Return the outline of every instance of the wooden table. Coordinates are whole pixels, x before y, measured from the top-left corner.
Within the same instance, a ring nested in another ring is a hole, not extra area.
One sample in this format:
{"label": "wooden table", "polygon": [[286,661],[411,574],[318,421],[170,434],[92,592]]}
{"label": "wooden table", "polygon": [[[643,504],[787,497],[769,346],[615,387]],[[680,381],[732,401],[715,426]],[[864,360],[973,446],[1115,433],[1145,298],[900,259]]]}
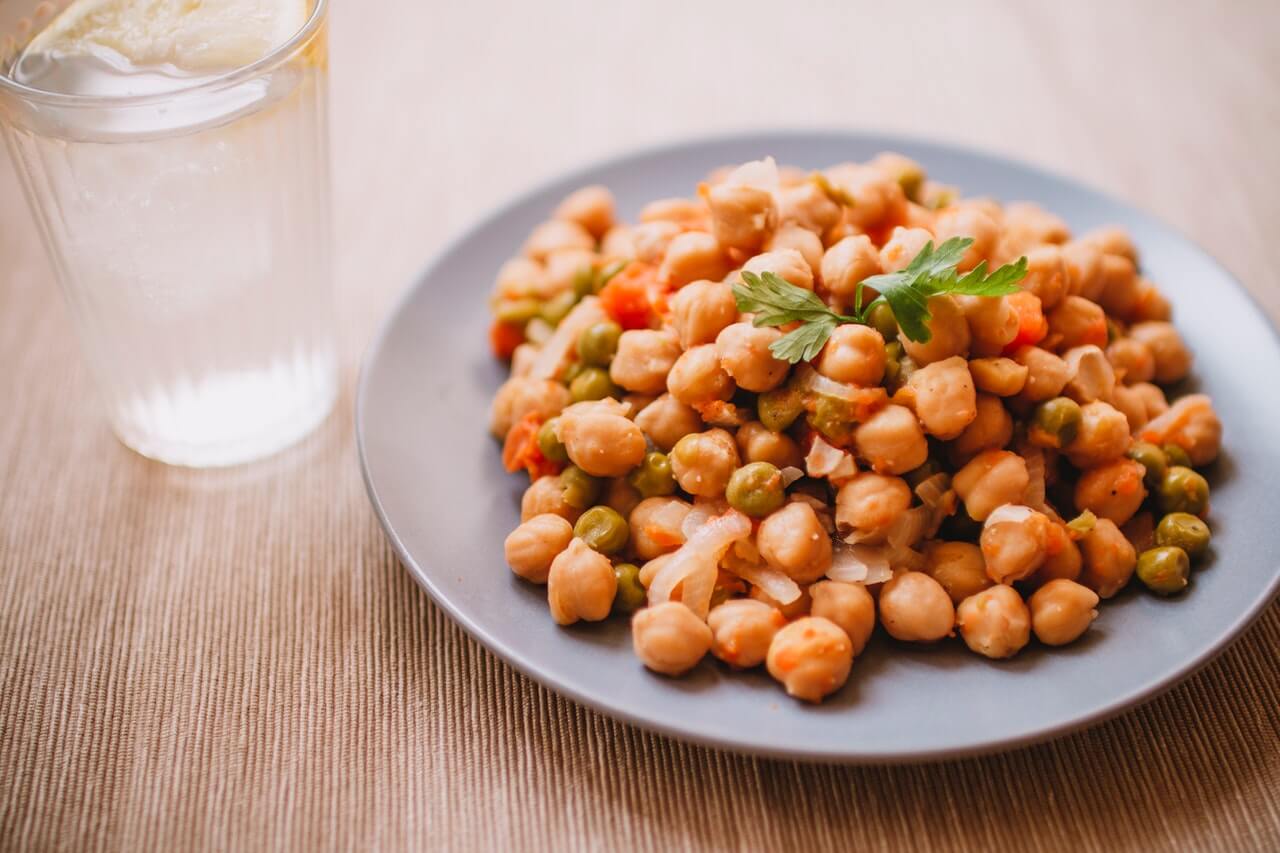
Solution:
{"label": "wooden table", "polygon": [[332,101],[338,286],[346,361],[340,410],[302,446],[246,470],[199,473],[166,468],[131,455],[110,436],[9,164],[0,161],[0,832],[0,848],[67,849],[635,848],[1217,850],[1280,849],[1280,609],[1275,608],[1213,664],[1151,705],[1080,734],[998,757],[919,767],[851,769],[754,760],[691,747],[612,722],[533,685],[470,640],[434,607],[397,564],[366,502],[352,446],[352,392],[361,350],[394,297],[443,240],[515,191],[585,161],[655,142],[735,129],[828,126],[898,130],[982,146],[1069,174],[1155,212],[1201,242],[1247,284],[1273,319],[1280,318],[1275,227],[1280,221],[1280,4],[1259,2],[796,3],[450,4],[400,2],[334,4]]}

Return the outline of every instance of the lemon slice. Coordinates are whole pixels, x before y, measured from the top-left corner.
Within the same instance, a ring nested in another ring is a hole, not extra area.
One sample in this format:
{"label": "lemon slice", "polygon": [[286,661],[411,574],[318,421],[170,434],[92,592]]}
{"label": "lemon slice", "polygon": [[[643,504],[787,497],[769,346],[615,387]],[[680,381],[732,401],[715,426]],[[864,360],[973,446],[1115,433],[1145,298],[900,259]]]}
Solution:
{"label": "lemon slice", "polygon": [[97,55],[104,49],[115,52],[136,67],[169,65],[184,71],[207,72],[230,70],[254,62],[288,40],[305,25],[310,0],[76,0],[31,42],[24,54],[63,57]]}

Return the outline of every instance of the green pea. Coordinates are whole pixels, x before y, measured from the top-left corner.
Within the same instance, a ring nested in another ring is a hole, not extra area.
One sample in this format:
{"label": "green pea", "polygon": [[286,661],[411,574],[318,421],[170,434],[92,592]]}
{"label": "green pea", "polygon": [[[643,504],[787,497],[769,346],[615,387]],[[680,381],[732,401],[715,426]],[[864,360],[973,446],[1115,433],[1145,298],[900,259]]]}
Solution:
{"label": "green pea", "polygon": [[886,341],[892,341],[897,335],[899,330],[897,321],[892,309],[886,301],[879,301],[873,305],[867,316],[868,325],[877,330]]}
{"label": "green pea", "polygon": [[574,534],[594,550],[607,555],[619,552],[626,546],[629,538],[629,528],[627,523],[617,511],[607,506],[594,506],[580,516],[574,527]]}
{"label": "green pea", "polygon": [[896,179],[907,198],[914,202],[919,202],[919,193],[923,185],[925,178],[923,171],[916,167],[912,166],[901,169],[898,174]]}
{"label": "green pea", "polygon": [[1155,531],[1156,545],[1177,547],[1185,551],[1190,558],[1199,558],[1207,552],[1211,539],[1211,533],[1207,524],[1195,515],[1183,512],[1172,512],[1162,518]]}
{"label": "green pea", "polygon": [[1200,516],[1207,510],[1209,499],[1209,486],[1204,477],[1190,468],[1183,466],[1172,466],[1167,471],[1158,489],[1158,502],[1163,512],[1182,512]]}
{"label": "green pea", "polygon": [[607,370],[600,367],[585,367],[571,382],[569,388],[572,399],[576,402],[599,400],[609,397],[619,398],[624,394],[621,390],[611,379]]}
{"label": "green pea", "polygon": [[544,302],[539,316],[552,326],[557,326],[572,309],[576,303],[577,298],[571,290],[560,293]]}
{"label": "green pea", "polygon": [[584,509],[593,505],[601,494],[603,487],[603,481],[588,474],[576,466],[570,465],[561,472],[560,479],[563,491],[563,499],[568,505],[576,509]]}
{"label": "green pea", "polygon": [[885,344],[885,370],[883,383],[886,388],[895,389],[900,386],[901,360],[904,351],[901,343],[895,340]]}
{"label": "green pea", "polygon": [[1161,448],[1168,461],[1169,465],[1181,466],[1191,468],[1192,464],[1188,454],[1183,448],[1175,444],[1167,443]]}
{"label": "green pea", "polygon": [[829,441],[836,444],[845,444],[851,440],[856,423],[851,402],[822,394],[816,394],[813,399],[813,409],[807,419],[810,426],[819,432]]}
{"label": "green pea", "polygon": [[759,394],[757,398],[757,411],[759,419],[764,426],[773,432],[781,432],[790,427],[803,411],[803,396],[796,390],[784,387]]}
{"label": "green pea", "polygon": [[1149,549],[1140,554],[1137,561],[1136,573],[1140,581],[1152,591],[1162,595],[1171,595],[1181,591],[1187,586],[1190,566],[1188,555],[1181,548],[1164,546]]}
{"label": "green pea", "polygon": [[584,364],[607,366],[616,352],[622,329],[618,324],[610,321],[604,321],[588,327],[580,334],[577,343],[577,351]]}
{"label": "green pea", "polygon": [[1032,425],[1028,435],[1030,441],[1039,446],[1060,449],[1070,444],[1075,438],[1078,432],[1082,417],[1081,407],[1075,401],[1065,397],[1057,397],[1040,404],[1033,412]]}
{"label": "green pea", "polygon": [[647,599],[647,593],[639,578],[640,570],[636,565],[629,563],[621,563],[614,566],[614,571],[617,582],[617,588],[613,604],[613,608],[615,612],[627,614],[632,613],[644,606]]}
{"label": "green pea", "polygon": [[750,516],[757,518],[767,516],[782,505],[784,498],[784,486],[781,473],[777,467],[767,462],[753,462],[735,470],[731,476],[726,489],[726,498],[730,506]]}
{"label": "green pea", "polygon": [[522,325],[540,314],[543,305],[539,300],[532,298],[521,298],[512,300],[504,300],[498,303],[494,310],[495,319],[505,323]]}
{"label": "green pea", "polygon": [[557,462],[568,462],[568,455],[565,447],[558,438],[555,431],[558,424],[558,418],[552,418],[540,426],[537,436],[538,445],[541,452],[546,459]]}
{"label": "green pea", "polygon": [[595,284],[597,277],[595,269],[588,265],[577,270],[573,277],[572,285],[575,296],[580,299],[595,292]]}
{"label": "green pea", "polygon": [[579,361],[573,361],[564,370],[562,377],[562,382],[567,385],[571,384],[574,379],[585,369],[586,365]]}
{"label": "green pea", "polygon": [[676,484],[668,457],[664,453],[653,451],[646,454],[640,465],[627,475],[627,482],[645,498],[670,495],[676,491]]}
{"label": "green pea", "polygon": [[1157,488],[1163,479],[1168,467],[1168,461],[1164,452],[1156,445],[1146,442],[1135,442],[1128,451],[1126,455],[1130,458],[1142,464],[1146,471],[1144,478],[1147,488],[1153,490]]}

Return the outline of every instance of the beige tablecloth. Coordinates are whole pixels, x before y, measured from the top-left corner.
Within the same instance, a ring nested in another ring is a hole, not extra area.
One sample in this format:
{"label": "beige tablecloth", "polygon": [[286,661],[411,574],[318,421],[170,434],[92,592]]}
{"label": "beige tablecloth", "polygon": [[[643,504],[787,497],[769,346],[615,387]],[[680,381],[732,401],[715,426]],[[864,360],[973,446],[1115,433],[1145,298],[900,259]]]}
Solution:
{"label": "beige tablecloth", "polygon": [[888,769],[820,767],[744,758],[675,743],[607,720],[530,683],[470,640],[434,607],[398,565],[365,500],[352,443],[352,393],[360,353],[392,298],[446,237],[514,191],[584,160],[698,132],[808,125],[890,128],[982,145],[1068,173],[1156,212],[1205,244],[1280,318],[1275,227],[1280,223],[1280,7],[1274,1],[1026,3],[651,2],[642,4],[335,2],[333,118],[339,300],[344,321],[345,389],[338,412],[306,443],[263,465],[206,474],[170,469],[133,456],[110,437],[8,162],[0,162],[0,849],[738,848],[880,850],[1280,850],[1280,609],[1274,608],[1219,660],[1164,697],[1108,723],[1048,744],[981,760]]}

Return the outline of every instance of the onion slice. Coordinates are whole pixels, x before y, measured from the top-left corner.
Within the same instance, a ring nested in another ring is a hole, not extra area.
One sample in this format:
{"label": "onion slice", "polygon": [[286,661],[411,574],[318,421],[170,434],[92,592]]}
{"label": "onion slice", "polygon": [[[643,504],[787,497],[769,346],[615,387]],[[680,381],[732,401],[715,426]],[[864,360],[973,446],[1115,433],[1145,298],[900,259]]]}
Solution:
{"label": "onion slice", "polygon": [[734,542],[751,534],[752,526],[749,518],[739,511],[730,509],[722,515],[715,517],[696,529],[662,567],[654,578],[648,590],[648,601],[650,605],[663,603],[670,600],[676,587],[684,582],[682,602],[701,618],[706,619],[721,556]]}
{"label": "onion slice", "polygon": [[728,570],[760,589],[777,602],[784,605],[792,603],[801,597],[801,589],[793,580],[783,573],[767,566],[752,566],[736,564]]}
{"label": "onion slice", "polygon": [[849,544],[837,541],[835,545],[831,567],[826,575],[830,580],[855,583],[880,583],[892,577],[892,570],[887,548],[883,546]]}
{"label": "onion slice", "polygon": [[608,318],[596,296],[586,296],[564,317],[550,338],[539,350],[532,364],[529,375],[538,379],[552,379],[557,378],[567,362],[570,354],[583,330]]}

